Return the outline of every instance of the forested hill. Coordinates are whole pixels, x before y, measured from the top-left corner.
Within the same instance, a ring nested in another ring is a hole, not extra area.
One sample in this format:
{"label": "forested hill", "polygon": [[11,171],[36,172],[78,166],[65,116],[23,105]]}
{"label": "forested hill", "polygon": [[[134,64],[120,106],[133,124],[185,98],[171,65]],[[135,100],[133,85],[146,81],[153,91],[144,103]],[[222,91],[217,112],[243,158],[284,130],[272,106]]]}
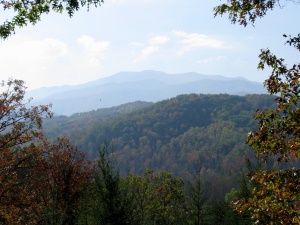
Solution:
{"label": "forested hill", "polygon": [[84,128],[89,128],[99,124],[102,124],[106,122],[121,116],[132,112],[142,108],[149,107],[155,103],[150,102],[138,101],[128,103],[113,107],[109,108],[102,108],[83,113],[76,113],[71,116],[56,116],[50,119],[46,119],[44,122],[44,126],[46,135],[51,138],[59,136],[72,136],[73,133],[82,132]]}
{"label": "forested hill", "polygon": [[86,151],[90,157],[97,157],[97,150],[103,141],[113,144],[115,152],[118,156],[119,167],[122,173],[132,173],[141,174],[147,167],[158,171],[165,169],[183,177],[189,176],[191,172],[195,172],[201,164],[203,174],[217,182],[221,179],[228,179],[225,183],[231,186],[235,183],[235,175],[242,167],[245,154],[249,154],[249,148],[245,145],[246,135],[249,131],[255,128],[255,121],[253,117],[257,109],[268,108],[274,104],[274,97],[267,95],[258,95],[236,96],[224,94],[216,95],[192,94],[188,95],[182,95],[153,104],[140,103],[140,109],[127,113],[116,114],[110,113],[110,117],[102,117],[106,119],[99,119],[104,112],[100,110],[68,117],[58,117],[45,124],[45,132],[54,136],[58,134],[68,136],[82,151]]}

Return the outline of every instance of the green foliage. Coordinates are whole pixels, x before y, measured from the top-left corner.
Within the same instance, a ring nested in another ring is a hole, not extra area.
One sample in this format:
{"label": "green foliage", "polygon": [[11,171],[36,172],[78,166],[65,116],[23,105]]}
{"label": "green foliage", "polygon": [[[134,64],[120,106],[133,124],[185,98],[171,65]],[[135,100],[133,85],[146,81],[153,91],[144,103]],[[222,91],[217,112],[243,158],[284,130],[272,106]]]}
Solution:
{"label": "green foliage", "polygon": [[[186,179],[192,179],[190,173],[196,173],[198,169],[197,161],[201,163],[203,175],[209,179],[208,183],[214,191],[210,192],[209,198],[223,199],[225,194],[230,191],[232,187],[238,187],[237,172],[242,168],[245,157],[245,153],[253,156],[245,144],[246,135],[250,129],[254,129],[253,112],[259,107],[273,107],[274,98],[266,95],[249,95],[244,97],[225,95],[202,95],[193,94],[189,95],[181,95],[171,99],[159,102],[145,108],[122,114],[117,113],[115,118],[105,119],[105,111],[98,111],[67,117],[59,117],[45,123],[44,132],[52,136],[61,135],[68,136],[72,142],[88,153],[90,158],[96,157],[95,148],[104,140],[111,141],[115,149],[121,170],[121,176],[130,173],[141,175],[148,167],[155,171],[166,170],[171,172],[176,176],[180,176]],[[109,111],[113,116],[115,108]]]}
{"label": "green foliage", "polygon": [[[124,181],[124,185],[126,186],[130,196],[132,200],[133,214],[133,219],[132,224],[138,224],[142,225],[151,223],[150,214],[151,209],[150,202],[152,200],[150,184],[149,180],[144,177],[139,176],[135,175],[130,175],[126,177],[125,177],[123,181]],[[145,174],[147,173],[146,171]]]}
{"label": "green foliage", "polygon": [[206,224],[209,225],[221,224],[224,225],[246,225],[251,224],[241,216],[236,214],[231,208],[229,204],[224,201],[213,201],[208,203],[207,208],[208,220]]}
{"label": "green foliage", "polygon": [[85,133],[83,130],[96,125],[94,124],[105,124],[112,120],[113,120],[124,115],[140,109],[148,107],[154,104],[150,102],[136,101],[137,102],[128,103],[113,107],[109,108],[103,108],[83,113],[77,113],[70,116],[54,116],[53,118],[44,120],[44,125],[45,129],[44,132],[46,136],[50,138],[54,138],[57,136],[64,136],[73,137],[73,139],[81,140],[85,138]]}
{"label": "green foliage", "polygon": [[151,214],[152,219],[154,220],[156,224],[170,224],[168,225],[182,223],[185,221],[186,211],[186,197],[184,193],[184,184],[182,178],[174,178],[171,173],[165,171],[161,171],[155,176],[151,177],[152,181],[153,200],[153,210]]}
{"label": "green foliage", "polygon": [[148,224],[164,224],[168,225],[175,224],[186,224],[187,220],[188,207],[187,204],[187,197],[184,192],[184,184],[182,179],[174,177],[172,174],[165,171],[162,171],[156,174],[151,170],[147,170],[142,177],[135,175],[130,175],[126,178],[128,190],[132,198],[134,208],[133,209],[134,217],[133,215],[134,220],[133,224],[141,224],[139,225]]}
{"label": "green foliage", "polygon": [[[251,209],[252,217],[259,223],[280,224],[278,223],[291,224],[299,224],[299,190],[297,189],[300,177],[298,170],[294,168],[300,157],[300,120],[299,97],[300,87],[299,89],[300,64],[294,64],[289,68],[284,63],[284,59],[276,57],[275,55],[271,54],[269,50],[263,50],[260,55],[260,59],[259,68],[263,69],[266,65],[272,68],[272,72],[269,78],[264,82],[270,94],[280,95],[276,99],[277,105],[276,109],[265,110],[258,110],[255,117],[258,122],[258,131],[249,132],[248,143],[265,163],[271,158],[275,158],[279,162],[284,165],[285,170],[259,170],[251,174],[251,179],[255,184],[252,192],[253,196],[242,200],[237,205],[237,210],[244,211],[246,207]],[[290,43],[299,51],[297,42],[299,39],[290,39]]]}
{"label": "green foliage", "polygon": [[299,74],[300,64],[294,65],[289,69],[283,64],[284,60],[275,56],[268,50],[261,52],[259,67],[263,69],[265,65],[273,68],[272,75],[264,82],[270,94],[281,94],[276,100],[277,102],[277,107],[275,110],[259,111],[255,114],[258,121],[259,130],[255,132],[250,136],[248,141],[249,145],[258,150],[257,153],[258,154],[266,159],[271,156],[278,156],[278,160],[289,161],[290,157],[297,156],[295,157],[300,157],[299,151],[300,149],[300,129],[299,125],[300,119],[300,110],[298,106],[299,102],[299,80],[300,72]]}
{"label": "green foliage", "polygon": [[66,1],[62,0],[51,0],[47,1],[43,0],[31,0],[33,1],[27,0],[23,1],[23,0],[4,0],[0,2],[0,7],[2,4],[3,10],[13,11],[13,15],[11,19],[4,21],[2,25],[0,25],[0,39],[7,39],[10,35],[14,34],[17,27],[21,27],[25,26],[29,24],[35,25],[39,20],[40,22],[42,14],[47,14],[51,11],[59,13],[66,11],[71,18],[76,10],[77,11],[82,7],[87,6],[87,9],[89,9],[90,5],[94,5],[96,7],[101,5],[105,1],[101,0],[70,0]]}
{"label": "green foliage", "polygon": [[[3,130],[1,142],[2,146],[1,153],[16,153],[19,158],[22,148],[27,147],[31,156],[17,165],[11,164],[12,172],[10,182],[5,184],[7,173],[1,172],[3,193],[0,208],[2,223],[19,224],[138,224],[154,225],[159,224],[189,224],[194,222],[193,211],[195,204],[201,211],[201,218],[207,218],[207,212],[202,201],[205,197],[201,189],[203,184],[199,181],[193,189],[190,200],[185,193],[183,178],[174,177],[171,173],[164,171],[156,173],[148,169],[142,176],[132,175],[122,178],[114,161],[115,153],[109,151],[105,143],[100,149],[97,161],[96,173],[92,169],[82,153],[65,138],[59,138],[55,144],[48,143],[47,139],[41,139],[42,144],[35,148],[27,144],[34,139],[33,134],[40,135],[39,131],[42,121],[40,115],[47,112],[37,107],[32,115],[37,117],[26,117],[22,114],[15,114],[19,110],[9,113],[8,109],[13,109],[12,104],[17,100],[16,107],[24,106],[20,103],[24,94],[22,87],[16,86],[12,92],[4,92],[2,108],[3,112],[2,123]],[[152,142],[147,135],[139,137],[140,146],[147,145]],[[14,137],[12,131],[20,131],[19,139],[6,142],[6,137]],[[1,154],[2,163],[12,163],[9,161],[5,161],[10,154]],[[24,131],[13,128],[4,130],[4,128],[12,128],[5,124],[15,125],[19,128],[28,128]],[[233,123],[221,123],[222,126],[234,127]],[[221,128],[214,124],[212,129],[213,133]],[[27,112],[25,106],[20,113]],[[36,133],[31,133],[32,129],[36,128]],[[8,98],[13,100],[6,105]],[[24,175],[26,179],[17,180]],[[92,171],[95,176],[91,181]],[[229,138],[223,134],[224,140]],[[40,154],[34,154],[35,152],[40,150]],[[174,119],[179,118],[174,113]],[[13,115],[8,118],[4,115]],[[20,94],[14,95],[14,91]],[[30,115],[30,109],[26,115]],[[9,119],[14,123],[8,123]],[[11,202],[3,201],[7,199]],[[17,126],[18,121],[21,125]],[[25,171],[29,170],[30,174]],[[192,201],[194,205],[190,205]]]}
{"label": "green foliage", "polygon": [[276,3],[279,7],[280,5],[279,1],[273,0],[259,0],[255,1],[251,0],[230,0],[226,3],[222,4],[214,8],[215,14],[215,16],[220,15],[222,16],[223,14],[228,13],[229,15],[229,20],[233,23],[234,23],[238,22],[240,25],[247,26],[249,21],[252,25],[253,25],[257,18],[261,18],[265,16],[268,11],[274,9],[276,5]]}
{"label": "green foliage", "polygon": [[236,188],[232,188],[230,192],[225,195],[225,202],[229,203],[231,202],[241,195],[240,191],[235,189]]}
{"label": "green foliage", "polygon": [[[258,129],[249,133],[247,144],[252,147],[255,152],[257,157],[266,163],[274,158],[277,162],[284,165],[282,170],[274,169],[264,169],[260,168],[248,174],[251,180],[252,192],[250,195],[244,196],[234,204],[235,210],[241,213],[250,212],[256,224],[300,224],[299,201],[300,201],[299,190],[299,185],[300,179],[299,170],[294,167],[299,162],[300,154],[300,110],[299,106],[300,98],[300,85],[299,81],[300,73],[300,64],[296,63],[290,66],[286,65],[283,58],[275,56],[268,48],[260,51],[258,68],[263,70],[266,66],[271,68],[271,74],[264,84],[271,95],[277,95],[276,101],[277,105],[275,109],[263,110],[257,110],[255,117],[258,125]],[[274,0],[250,1],[231,0],[228,4],[223,4],[215,8],[215,15],[229,13],[229,18],[234,24],[237,20],[246,27],[248,19],[253,24],[257,17],[261,17],[265,16],[267,11],[273,9],[276,3]],[[299,53],[300,49],[300,34],[294,37],[289,36],[286,44],[293,46]]]}
{"label": "green foliage", "polygon": [[99,159],[97,160],[97,164],[98,170],[96,174],[95,181],[94,199],[90,199],[94,201],[92,208],[93,212],[92,224],[105,224],[114,225],[130,224],[131,219],[130,216],[130,207],[128,207],[127,200],[121,185],[121,179],[119,175],[119,172],[114,162],[109,156],[108,148],[105,142],[99,150]]}
{"label": "green foliage", "polygon": [[189,199],[191,207],[189,218],[191,222],[191,224],[198,225],[202,225],[204,224],[206,219],[205,217],[207,216],[205,210],[206,203],[207,201],[207,197],[204,190],[205,185],[204,180],[201,176],[201,167],[196,175],[193,175],[193,179],[189,186]]}

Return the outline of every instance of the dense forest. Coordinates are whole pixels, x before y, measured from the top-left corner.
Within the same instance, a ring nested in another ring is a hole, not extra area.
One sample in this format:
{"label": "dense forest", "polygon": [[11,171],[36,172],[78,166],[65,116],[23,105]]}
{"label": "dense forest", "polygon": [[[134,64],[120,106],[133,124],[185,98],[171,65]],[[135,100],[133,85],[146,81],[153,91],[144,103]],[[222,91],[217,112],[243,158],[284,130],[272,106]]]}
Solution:
{"label": "dense forest", "polygon": [[[281,155],[276,153],[266,157],[263,152],[256,156],[247,146],[275,148],[277,144],[283,146],[286,135],[278,136],[277,128],[281,129],[276,120],[274,126],[265,126],[279,111],[274,103],[281,99],[275,96],[261,95],[233,96],[224,94],[218,95],[208,95],[198,94],[182,95],[156,103],[135,102],[108,109],[101,109],[68,117],[60,116],[52,118],[53,114],[48,106],[27,107],[28,101],[24,100],[25,88],[22,81],[12,79],[2,85],[7,89],[0,96],[1,105],[0,148],[0,224],[51,224],[55,225],[86,224],[122,225],[131,224],[159,225],[163,224],[248,225],[258,220],[249,211],[248,205],[256,204],[260,207],[270,207],[262,201],[256,201],[256,190],[267,201],[274,197],[281,199],[288,196],[288,191],[298,189],[293,182],[298,173],[297,169],[280,167],[282,161],[287,162],[289,167],[293,162],[298,163],[296,159],[288,159],[296,153]],[[266,184],[265,179],[278,184],[278,180],[273,178],[282,174],[279,181],[278,192],[270,191],[274,186]],[[290,202],[281,201],[289,207],[299,203],[294,200]],[[291,148],[297,147],[297,142],[293,141]],[[287,121],[291,117],[283,117],[283,122]],[[264,214],[267,221],[269,214]],[[280,141],[274,143],[273,138]],[[291,113],[295,112],[292,105]],[[297,124],[291,120],[291,125]]]}
{"label": "dense forest", "polygon": [[[202,173],[202,168],[207,171],[210,164],[198,166],[196,171],[190,171],[191,179],[180,177],[162,168],[164,163],[159,160],[165,160],[167,156],[162,154],[162,159],[158,157],[157,168],[152,167],[144,162],[138,162],[126,167],[122,160],[132,160],[132,156],[125,158],[121,151],[120,144],[117,148],[114,138],[109,142],[102,141],[89,157],[94,157],[93,161],[69,139],[62,136],[48,138],[42,129],[44,119],[54,116],[47,105],[27,107],[28,101],[24,99],[25,89],[23,81],[10,79],[7,83],[1,83],[6,90],[0,95],[0,121],[0,224],[17,224],[72,225],[76,224],[107,225],[143,224],[147,225],[204,224],[208,225],[219,224],[249,224],[249,214],[238,215],[229,206],[230,200],[246,192],[233,189],[227,195],[217,199],[215,195],[208,195],[212,190],[208,190],[210,182],[216,186],[216,179],[208,181],[210,174]],[[155,104],[142,102],[136,102],[109,109],[77,115],[69,118],[63,117],[56,117],[48,130],[52,135],[56,128],[65,134],[62,128],[71,129],[67,124],[71,123],[76,134],[91,131],[105,125],[102,129],[106,129],[110,126],[126,129],[133,122],[144,136],[143,130],[148,131],[150,125],[160,122],[159,118],[163,117],[165,125],[172,125],[168,118],[173,121],[182,118],[175,127],[181,127],[183,134],[194,139],[193,135],[199,133],[205,135],[210,129],[218,131],[210,126],[215,124],[212,114],[217,113],[213,106],[232,98],[233,102],[235,97],[224,95],[217,96],[193,95],[185,95]],[[164,148],[175,145],[180,149],[180,135],[176,138],[172,138],[168,133],[170,128],[161,125],[152,132],[160,132],[162,145],[167,146],[158,150],[173,155]],[[200,107],[202,101],[215,102],[204,110],[202,114],[204,120],[199,116],[197,123],[193,123],[189,113],[183,108],[182,104],[187,103],[193,113],[192,105]],[[140,140],[140,150],[145,152],[145,160],[152,160],[147,148],[151,148],[149,139],[144,147]],[[126,175],[123,168],[131,167],[136,170],[140,165],[145,167],[141,173],[129,171]],[[154,115],[147,128],[142,122],[150,115]],[[221,127],[233,126],[234,122],[225,121]],[[112,131],[106,131],[107,134],[123,134],[116,129]],[[79,125],[85,122],[90,115],[92,124]],[[128,146],[122,151],[128,151],[128,155],[132,155],[135,150],[127,150]],[[174,115],[177,106],[181,106],[178,116]],[[95,119],[100,111],[103,120]],[[212,156],[214,161],[219,158],[214,152]],[[134,135],[129,132],[127,137],[130,142],[130,135]],[[173,147],[174,151],[181,152]],[[246,181],[247,177],[241,176]],[[225,177],[223,172],[220,176]],[[215,161],[216,165],[220,162]],[[129,118],[133,119],[127,122]]]}
{"label": "dense forest", "polygon": [[210,190],[209,197],[215,199],[223,199],[226,193],[230,191],[232,187],[238,188],[239,173],[244,164],[245,157],[253,158],[253,154],[245,143],[249,131],[255,129],[256,124],[253,118],[255,111],[259,108],[274,108],[274,97],[267,95],[248,95],[243,97],[224,94],[215,95],[191,94],[189,95],[182,95],[166,100],[155,103],[135,102],[107,109],[103,109],[81,114],[75,114],[69,117],[60,116],[44,122],[44,133],[51,137],[66,136],[82,151],[86,152],[91,160],[97,156],[99,147],[104,141],[108,143],[117,157],[118,166],[122,175],[133,174],[141,175],[146,169],[150,168],[157,172],[164,170],[172,172],[174,176],[179,176],[189,181],[195,173],[201,168],[201,175],[205,177]]}

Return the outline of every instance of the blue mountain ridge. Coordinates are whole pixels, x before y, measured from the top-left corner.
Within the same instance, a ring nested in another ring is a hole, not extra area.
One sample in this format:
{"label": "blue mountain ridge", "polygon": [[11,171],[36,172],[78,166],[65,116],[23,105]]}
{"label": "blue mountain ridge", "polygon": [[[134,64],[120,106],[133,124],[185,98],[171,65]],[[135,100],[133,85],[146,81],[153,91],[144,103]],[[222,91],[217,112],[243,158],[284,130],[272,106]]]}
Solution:
{"label": "blue mountain ridge", "polygon": [[106,108],[136,101],[144,101],[155,102],[174,97],[181,94],[201,93],[204,94],[217,94],[224,93],[236,95],[255,94],[263,94],[267,93],[262,83],[250,81],[244,78],[232,78],[216,75],[205,75],[193,72],[185,73],[171,74],[158,71],[147,70],[139,72],[122,72],[90,82],[78,85],[70,86],[65,86],[47,87],[41,88],[27,92],[27,97],[33,97],[32,105],[43,105],[52,103],[52,110],[55,114],[66,115],[70,115],[75,113],[91,111],[100,108]]}

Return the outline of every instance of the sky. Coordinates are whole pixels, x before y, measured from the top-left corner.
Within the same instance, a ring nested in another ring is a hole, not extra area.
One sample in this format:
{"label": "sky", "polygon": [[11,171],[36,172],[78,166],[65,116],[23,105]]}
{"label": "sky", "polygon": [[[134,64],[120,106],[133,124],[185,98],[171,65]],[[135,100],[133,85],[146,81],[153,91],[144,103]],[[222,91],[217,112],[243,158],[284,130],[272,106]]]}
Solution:
{"label": "sky", "polygon": [[[132,71],[155,70],[173,73],[196,72],[207,75],[220,75],[228,77],[243,77],[249,80],[263,82],[271,72],[267,69],[263,71],[257,69],[259,50],[268,48],[277,55],[286,59],[286,63],[299,63],[296,50],[284,44],[283,34],[297,35],[300,19],[299,6],[287,1],[282,9],[278,7],[256,22],[255,26],[250,25],[245,28],[237,24],[232,24],[226,16],[214,18],[213,7],[222,2],[217,0],[105,0],[99,8],[91,7],[88,13],[86,8],[81,9],[70,19],[66,13],[60,14],[52,12],[43,16],[41,21],[34,26],[30,25],[16,30],[16,34],[4,41],[0,41],[0,63],[1,69],[0,80],[6,80],[11,77],[24,80],[29,90],[44,87],[64,85],[75,85],[95,80],[124,71]],[[12,14],[0,10],[0,23],[4,21]]]}

